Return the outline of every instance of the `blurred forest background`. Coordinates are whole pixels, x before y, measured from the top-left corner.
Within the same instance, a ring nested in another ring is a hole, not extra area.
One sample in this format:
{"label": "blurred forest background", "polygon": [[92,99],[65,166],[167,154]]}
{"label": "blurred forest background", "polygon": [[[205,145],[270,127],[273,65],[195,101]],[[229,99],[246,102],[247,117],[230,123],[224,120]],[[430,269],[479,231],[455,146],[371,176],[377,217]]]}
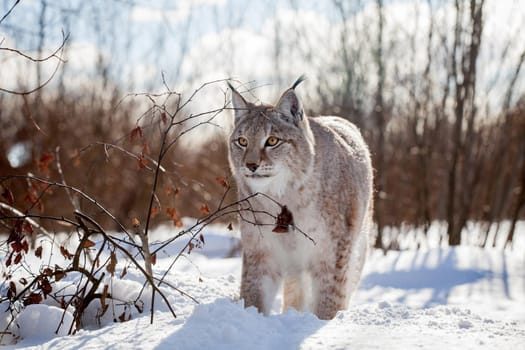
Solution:
{"label": "blurred forest background", "polygon": [[[481,246],[494,244],[489,232],[497,230],[503,220],[510,220],[507,238],[512,241],[516,221],[525,217],[525,28],[525,3],[520,0],[375,0],[287,1],[195,0],[165,1],[117,0],[0,0],[0,176],[31,173],[76,187],[98,200],[128,226],[136,216],[143,222],[154,177],[147,166],[161,145],[154,128],[136,130],[138,120],[151,112],[152,99],[139,93],[147,92],[159,99],[166,90],[190,93],[207,81],[229,78],[245,83],[252,97],[270,103],[303,72],[309,78],[298,90],[309,115],[334,114],[347,118],[360,128],[370,146],[375,167],[377,247],[383,246],[382,233],[391,226],[410,225],[427,229],[433,220],[448,222],[448,244],[455,245],[461,242],[461,230],[473,221],[484,223],[485,234],[478,238]],[[216,177],[231,181],[226,158],[227,110],[214,128],[207,126],[187,134],[165,158],[158,196],[159,202],[178,211],[155,216],[155,224],[185,216],[197,217],[220,201],[224,192]],[[188,112],[212,109],[225,98],[226,83],[212,84],[193,101]],[[32,199],[31,183],[9,180],[8,185],[13,194],[13,205],[21,210],[37,210]],[[66,193],[42,196],[42,212],[56,216],[69,215],[73,208]],[[96,217],[96,209],[81,201],[76,204]],[[52,222],[49,230],[67,230]]]}

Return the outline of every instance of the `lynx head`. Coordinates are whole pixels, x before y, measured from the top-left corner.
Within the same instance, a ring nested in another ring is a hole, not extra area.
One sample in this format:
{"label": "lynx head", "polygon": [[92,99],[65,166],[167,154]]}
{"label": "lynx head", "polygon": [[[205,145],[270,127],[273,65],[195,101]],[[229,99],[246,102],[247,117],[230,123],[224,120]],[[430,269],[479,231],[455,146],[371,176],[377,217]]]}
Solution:
{"label": "lynx head", "polygon": [[256,104],[248,102],[230,85],[232,92],[232,102],[234,109],[234,129],[229,140],[229,158],[232,171],[238,182],[240,188],[245,188],[253,193],[260,192],[276,196],[281,196],[289,189],[297,189],[303,184],[304,180],[310,173],[313,165],[314,151],[314,139],[308,121],[304,114],[302,105],[294,89],[302,80],[301,77],[292,87],[283,93],[276,105]]}

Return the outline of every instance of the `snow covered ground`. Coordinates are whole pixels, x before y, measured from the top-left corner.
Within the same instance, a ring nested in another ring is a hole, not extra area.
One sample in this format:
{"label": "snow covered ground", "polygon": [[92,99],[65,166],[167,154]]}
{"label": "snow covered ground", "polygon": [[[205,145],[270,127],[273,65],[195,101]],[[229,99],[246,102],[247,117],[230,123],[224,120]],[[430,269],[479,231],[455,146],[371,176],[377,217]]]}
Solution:
{"label": "snow covered ground", "polygon": [[[480,349],[525,349],[525,223],[520,223],[513,249],[503,250],[499,247],[485,250],[472,245],[449,248],[439,242],[439,226],[429,233],[429,238],[424,240],[415,232],[404,233],[400,245],[402,251],[390,251],[385,255],[380,251],[372,251],[366,265],[360,288],[354,296],[348,310],[340,312],[332,321],[321,321],[311,314],[293,310],[279,314],[281,299],[276,300],[273,314],[265,318],[252,308],[244,309],[241,301],[236,300],[240,281],[240,257],[223,258],[237,241],[236,234],[215,226],[204,233],[206,244],[179,261],[167,276],[166,281],[197,299],[199,304],[168,287],[162,287],[177,315],[174,319],[160,298],[156,298],[154,323],[150,324],[148,292],[141,297],[145,311],[141,314],[134,307],[120,305],[100,319],[96,319],[97,306],[94,302],[85,319],[85,327],[72,336],[58,336],[54,334],[63,311],[51,305],[30,305],[18,318],[19,327],[13,331],[22,339],[17,343],[3,348],[52,349],[346,349]],[[125,300],[134,300],[140,291],[143,279],[138,272],[129,267],[125,278],[108,281],[113,295]],[[168,247],[157,259],[154,272],[161,275],[170,265],[174,253],[182,247],[181,242]],[[154,234],[159,240],[177,231],[172,229],[160,228]],[[76,283],[74,276],[68,276],[59,282],[66,291],[69,284]],[[126,322],[112,322],[123,310],[132,318]],[[418,241],[421,249],[411,249]]]}

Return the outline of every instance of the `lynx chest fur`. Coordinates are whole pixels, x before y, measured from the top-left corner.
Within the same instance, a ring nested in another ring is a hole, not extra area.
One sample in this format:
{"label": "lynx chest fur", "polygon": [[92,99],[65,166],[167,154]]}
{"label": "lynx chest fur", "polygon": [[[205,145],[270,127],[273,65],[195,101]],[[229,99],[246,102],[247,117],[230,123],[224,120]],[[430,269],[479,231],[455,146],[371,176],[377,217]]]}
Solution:
{"label": "lynx chest fur", "polygon": [[[237,183],[239,200],[250,198],[240,204],[240,223],[243,257],[241,295],[246,307],[255,306],[264,314],[269,314],[278,289],[283,286],[284,310],[291,307],[301,310],[309,310],[324,319],[333,318],[337,311],[346,308],[350,297],[358,284],[367,252],[367,240],[371,224],[372,200],[372,168],[368,149],[357,128],[346,120],[336,117],[307,118],[304,114],[301,102],[295,92],[299,79],[291,88],[285,91],[276,105],[258,105],[247,102],[232,86],[232,100],[235,112],[235,122],[229,145],[229,159],[231,168]],[[290,214],[288,232],[275,233],[276,216],[283,211],[283,205]]]}

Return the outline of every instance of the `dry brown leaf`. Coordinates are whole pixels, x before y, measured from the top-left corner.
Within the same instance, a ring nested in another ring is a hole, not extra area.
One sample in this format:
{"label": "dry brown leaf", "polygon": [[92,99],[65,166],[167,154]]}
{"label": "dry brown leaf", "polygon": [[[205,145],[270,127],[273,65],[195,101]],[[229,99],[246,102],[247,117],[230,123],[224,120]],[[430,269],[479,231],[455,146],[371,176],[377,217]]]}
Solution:
{"label": "dry brown leaf", "polygon": [[42,256],[42,250],[43,250],[42,246],[40,246],[36,248],[34,252],[34,253],[37,258],[41,258]]}
{"label": "dry brown leaf", "polygon": [[157,206],[153,206],[150,212],[150,218],[152,219],[156,217],[160,211],[160,208]]}
{"label": "dry brown leaf", "polygon": [[133,141],[138,135],[141,139],[143,136],[143,134],[142,130],[140,126],[137,126],[137,127],[131,130],[130,137],[130,138],[133,143]]}
{"label": "dry brown leaf", "polygon": [[74,255],[69,252],[64,246],[60,246],[60,251],[63,256],[67,259],[69,260],[72,259]]}
{"label": "dry brown leaf", "polygon": [[110,275],[114,275],[116,266],[117,264],[117,259],[116,255],[114,251],[112,251],[110,255],[110,260],[107,266],[106,265],[106,270],[112,274]]}
{"label": "dry brown leaf", "polygon": [[216,182],[220,184],[222,187],[227,188],[229,187],[228,183],[225,178],[221,177],[216,177]]}
{"label": "dry brown leaf", "polygon": [[285,233],[289,232],[289,226],[294,224],[293,223],[293,217],[292,213],[288,210],[286,206],[281,207],[281,213],[277,216],[276,225],[274,229],[272,231],[276,233]]}
{"label": "dry brown leaf", "polygon": [[95,242],[92,241],[88,239],[84,242],[83,247],[85,249],[90,248],[96,245]]}
{"label": "dry brown leaf", "polygon": [[209,214],[210,212],[209,208],[207,204],[202,204],[200,208],[200,212],[205,215]]}
{"label": "dry brown leaf", "polygon": [[33,293],[26,297],[23,302],[24,306],[35,304],[39,304],[43,299],[41,294],[33,292]]}
{"label": "dry brown leaf", "polygon": [[133,218],[132,221],[132,225],[134,228],[138,228],[140,226],[140,222],[137,218]]}
{"label": "dry brown leaf", "polygon": [[155,252],[154,254],[151,255],[151,264],[154,265],[156,264],[157,257]]}
{"label": "dry brown leaf", "polygon": [[14,204],[14,197],[12,193],[8,188],[4,188],[4,190],[2,193],[2,197],[6,200],[7,204],[12,205]]}

